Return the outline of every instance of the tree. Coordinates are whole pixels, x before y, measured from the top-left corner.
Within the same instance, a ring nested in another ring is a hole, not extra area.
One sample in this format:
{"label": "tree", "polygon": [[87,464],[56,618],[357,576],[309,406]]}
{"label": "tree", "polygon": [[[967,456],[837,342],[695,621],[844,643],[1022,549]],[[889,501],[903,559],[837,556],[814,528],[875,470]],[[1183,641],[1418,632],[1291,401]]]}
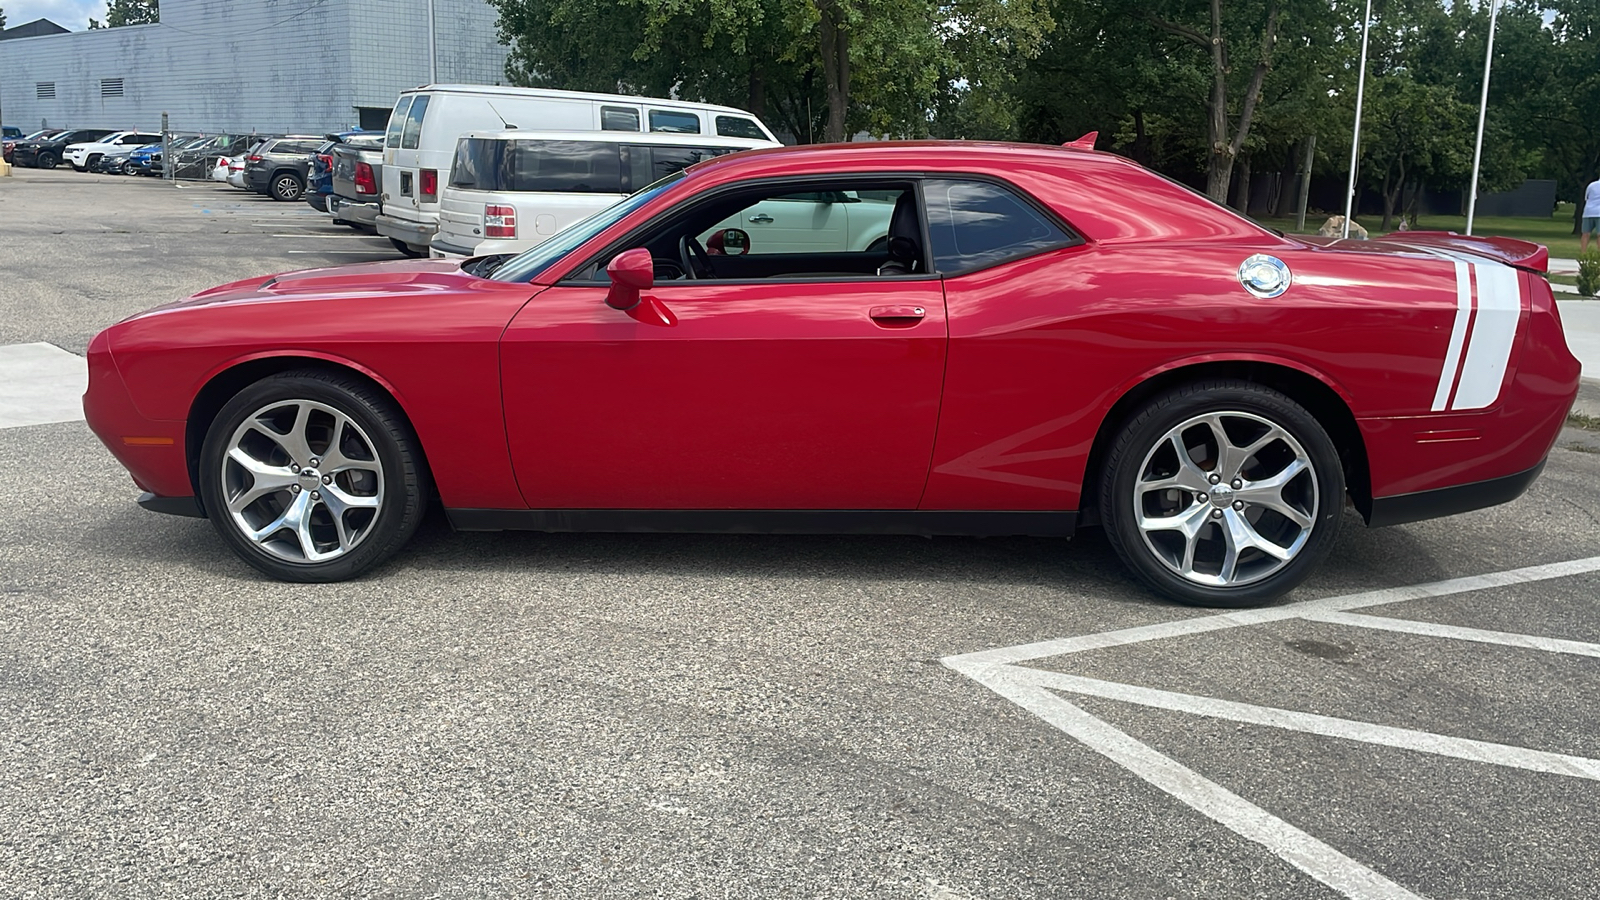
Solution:
{"label": "tree", "polygon": [[790,130],[798,140],[808,141],[820,131],[825,139],[843,140],[858,131],[907,136],[927,134],[943,88],[976,91],[988,97],[1013,59],[1035,50],[1050,21],[1040,0],[755,0],[489,0],[498,8],[500,37],[513,47],[507,73],[518,83],[583,89],[640,91],[742,105]]}
{"label": "tree", "polygon": [[0,8],[0,29],[4,29],[6,20],[3,8]]}
{"label": "tree", "polygon": [[104,25],[92,18],[89,21],[89,29],[155,23],[159,21],[159,0],[108,0],[107,15]]}

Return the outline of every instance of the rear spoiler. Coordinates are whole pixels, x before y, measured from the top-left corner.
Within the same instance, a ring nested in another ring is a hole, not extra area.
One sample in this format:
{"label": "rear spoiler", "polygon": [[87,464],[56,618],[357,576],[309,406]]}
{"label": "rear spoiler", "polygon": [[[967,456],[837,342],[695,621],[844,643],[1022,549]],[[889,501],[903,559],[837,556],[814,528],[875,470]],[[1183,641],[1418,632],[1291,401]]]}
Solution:
{"label": "rear spoiler", "polygon": [[1548,271],[1549,252],[1547,246],[1507,237],[1485,237],[1461,235],[1454,232],[1431,231],[1392,232],[1377,239],[1385,243],[1436,254],[1468,256],[1487,259],[1507,265],[1543,274]]}

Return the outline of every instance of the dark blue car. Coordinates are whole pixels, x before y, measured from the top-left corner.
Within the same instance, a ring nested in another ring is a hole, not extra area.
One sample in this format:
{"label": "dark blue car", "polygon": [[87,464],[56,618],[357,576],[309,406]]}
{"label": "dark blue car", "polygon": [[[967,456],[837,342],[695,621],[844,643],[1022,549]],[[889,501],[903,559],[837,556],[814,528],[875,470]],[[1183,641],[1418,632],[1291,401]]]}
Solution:
{"label": "dark blue car", "polygon": [[162,145],[158,143],[144,146],[136,149],[128,156],[123,168],[124,174],[137,175],[161,175],[161,159]]}
{"label": "dark blue car", "polygon": [[305,198],[308,204],[320,212],[327,212],[328,197],[333,193],[333,176],[332,169],[333,161],[332,148],[353,138],[372,138],[376,135],[380,140],[382,135],[357,129],[349,132],[325,134],[324,138],[328,142],[311,154],[305,190]]}

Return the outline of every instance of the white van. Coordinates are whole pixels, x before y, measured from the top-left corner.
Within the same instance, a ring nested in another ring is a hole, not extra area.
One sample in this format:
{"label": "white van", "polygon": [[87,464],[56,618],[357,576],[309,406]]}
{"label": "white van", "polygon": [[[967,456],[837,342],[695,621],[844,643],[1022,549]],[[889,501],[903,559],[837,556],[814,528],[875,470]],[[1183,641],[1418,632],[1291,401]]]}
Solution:
{"label": "white van", "polygon": [[383,165],[382,210],[376,221],[377,230],[406,253],[425,254],[438,227],[440,190],[446,185],[459,138],[468,132],[540,129],[544,130],[722,136],[774,142],[771,131],[750,113],[728,107],[639,97],[538,89],[467,85],[428,85],[402,93],[396,103],[386,133]]}
{"label": "white van", "polygon": [[696,162],[736,151],[782,146],[767,140],[669,133],[633,134],[614,132],[531,132],[519,131],[471,132],[459,140],[449,178],[441,193],[438,231],[431,241],[430,256],[441,258],[521,252],[637,190]]}

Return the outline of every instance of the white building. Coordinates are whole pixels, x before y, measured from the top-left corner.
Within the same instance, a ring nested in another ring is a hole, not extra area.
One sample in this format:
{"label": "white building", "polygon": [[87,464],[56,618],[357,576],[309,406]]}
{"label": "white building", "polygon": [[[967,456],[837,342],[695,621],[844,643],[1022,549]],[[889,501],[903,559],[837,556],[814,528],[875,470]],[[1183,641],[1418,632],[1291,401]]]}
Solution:
{"label": "white building", "polygon": [[164,111],[173,131],[318,133],[355,127],[382,129],[399,90],[431,82],[503,84],[507,49],[496,41],[496,11],[484,0],[162,0],[159,24],[0,40],[0,119],[27,132],[44,126],[157,129]]}

